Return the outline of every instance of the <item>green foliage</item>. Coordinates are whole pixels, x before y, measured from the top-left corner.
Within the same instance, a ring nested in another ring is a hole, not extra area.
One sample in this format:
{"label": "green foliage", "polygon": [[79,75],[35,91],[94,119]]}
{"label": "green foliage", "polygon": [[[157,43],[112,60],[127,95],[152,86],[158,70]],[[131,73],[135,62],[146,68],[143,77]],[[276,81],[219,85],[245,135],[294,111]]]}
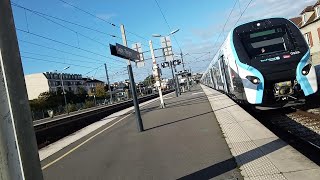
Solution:
{"label": "green foliage", "polygon": [[[63,106],[65,105],[63,93],[62,91],[59,91],[55,92],[45,92],[41,93],[37,99],[31,100],[29,102],[32,111],[39,111],[58,108],[59,106]],[[71,104],[84,103],[88,95],[84,88],[79,87],[81,88],[78,88],[78,94],[74,94],[73,92],[66,92],[67,103]],[[73,106],[68,108],[74,109],[76,105],[71,105]]]}
{"label": "green foliage", "polygon": [[150,86],[155,83],[155,79],[154,79],[153,75],[150,75],[149,77],[148,75],[142,83],[146,86]]}
{"label": "green foliage", "polygon": [[95,103],[94,105],[94,101],[86,100],[85,103],[85,108],[89,108],[94,107]]}
{"label": "green foliage", "polygon": [[96,86],[96,94],[95,94],[97,98],[102,98],[100,99],[106,98],[106,94],[107,96],[105,89],[105,87],[104,86],[99,84],[99,85]]}
{"label": "green foliage", "polygon": [[77,108],[75,104],[68,104],[67,107],[69,112],[72,112],[77,111]]}

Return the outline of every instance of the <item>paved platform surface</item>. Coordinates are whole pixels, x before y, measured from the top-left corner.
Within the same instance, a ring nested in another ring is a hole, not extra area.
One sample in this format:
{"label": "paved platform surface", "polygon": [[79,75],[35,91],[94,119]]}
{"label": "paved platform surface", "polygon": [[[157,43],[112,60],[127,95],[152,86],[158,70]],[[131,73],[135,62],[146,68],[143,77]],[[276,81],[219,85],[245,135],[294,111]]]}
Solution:
{"label": "paved platform surface", "polygon": [[241,170],[241,173],[244,177],[244,179],[257,180],[277,179],[292,180],[320,180],[320,167],[314,163],[289,145],[280,139],[244,110],[241,108],[233,101],[225,95],[219,92],[205,86],[201,86],[209,100],[226,140],[237,163]]}
{"label": "paved platform surface", "polygon": [[146,131],[138,134],[134,115],[130,113],[118,118],[46,159],[42,162],[44,178],[49,180],[66,179],[166,179],[243,179],[224,137],[208,100],[200,86],[196,86],[192,91],[183,94],[177,98],[173,94],[166,96],[165,101],[167,106],[164,110],[159,108],[159,101],[156,101],[142,108],[142,117]]}

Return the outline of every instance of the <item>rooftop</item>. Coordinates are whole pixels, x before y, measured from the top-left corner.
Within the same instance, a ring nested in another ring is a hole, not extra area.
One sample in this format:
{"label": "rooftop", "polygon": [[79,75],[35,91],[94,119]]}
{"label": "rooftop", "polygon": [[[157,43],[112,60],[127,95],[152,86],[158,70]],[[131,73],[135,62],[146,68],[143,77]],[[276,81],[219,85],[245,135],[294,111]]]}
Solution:
{"label": "rooftop", "polygon": [[314,5],[310,5],[304,8],[304,10],[299,14],[301,15],[306,14],[304,13],[310,12],[312,13],[310,17],[305,21],[307,22],[303,24],[302,21],[302,16],[300,16],[289,19],[300,28],[302,28],[319,20],[320,19],[316,17],[316,13],[314,8],[319,5],[320,5],[320,0],[318,0]]}

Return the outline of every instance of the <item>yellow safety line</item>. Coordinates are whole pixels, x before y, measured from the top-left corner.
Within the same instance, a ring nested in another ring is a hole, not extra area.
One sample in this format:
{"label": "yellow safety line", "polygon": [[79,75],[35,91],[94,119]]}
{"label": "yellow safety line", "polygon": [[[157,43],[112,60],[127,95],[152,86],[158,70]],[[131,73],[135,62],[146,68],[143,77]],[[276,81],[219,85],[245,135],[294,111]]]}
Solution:
{"label": "yellow safety line", "polygon": [[132,114],[133,113],[131,113],[127,115],[114,123],[106,128],[102,130],[96,134],[86,140],[80,144],[70,150],[58,158],[53,161],[42,167],[42,171],[43,170],[54,164],[65,157],[73,152],[91,140],[105,131],[109,129],[118,123]]}
{"label": "yellow safety line", "polygon": [[[43,170],[49,167],[65,157],[73,152],[91,140],[105,131],[109,129],[118,123],[132,114],[134,113],[131,113],[129,114],[117,121],[111,125],[107,127],[91,137],[86,140],[80,144],[70,150],[58,158],[53,161],[42,167],[42,171]],[[151,102],[149,103],[148,103],[140,107],[143,107],[151,103],[153,102]],[[171,94],[173,93],[168,93],[170,94],[164,95],[167,96]]]}

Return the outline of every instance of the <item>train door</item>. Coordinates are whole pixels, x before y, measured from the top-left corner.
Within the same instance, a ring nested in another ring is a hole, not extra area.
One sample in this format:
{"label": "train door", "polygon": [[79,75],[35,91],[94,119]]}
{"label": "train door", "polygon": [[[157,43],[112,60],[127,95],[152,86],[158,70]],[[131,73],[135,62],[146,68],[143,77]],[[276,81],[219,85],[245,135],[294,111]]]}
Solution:
{"label": "train door", "polygon": [[209,70],[212,83],[212,86],[215,90],[216,88],[216,84],[213,72],[213,68],[209,69]]}
{"label": "train door", "polygon": [[225,59],[223,55],[219,58],[219,59],[221,66],[222,77],[224,81],[224,86],[225,90],[229,95],[230,91],[231,84],[230,82],[229,69],[225,62]]}
{"label": "train door", "polygon": [[[221,58],[218,59],[219,71],[219,77],[220,83],[222,87],[222,90],[226,92],[225,83],[225,81],[222,68],[223,68],[221,60]],[[219,88],[220,90],[220,87]]]}

